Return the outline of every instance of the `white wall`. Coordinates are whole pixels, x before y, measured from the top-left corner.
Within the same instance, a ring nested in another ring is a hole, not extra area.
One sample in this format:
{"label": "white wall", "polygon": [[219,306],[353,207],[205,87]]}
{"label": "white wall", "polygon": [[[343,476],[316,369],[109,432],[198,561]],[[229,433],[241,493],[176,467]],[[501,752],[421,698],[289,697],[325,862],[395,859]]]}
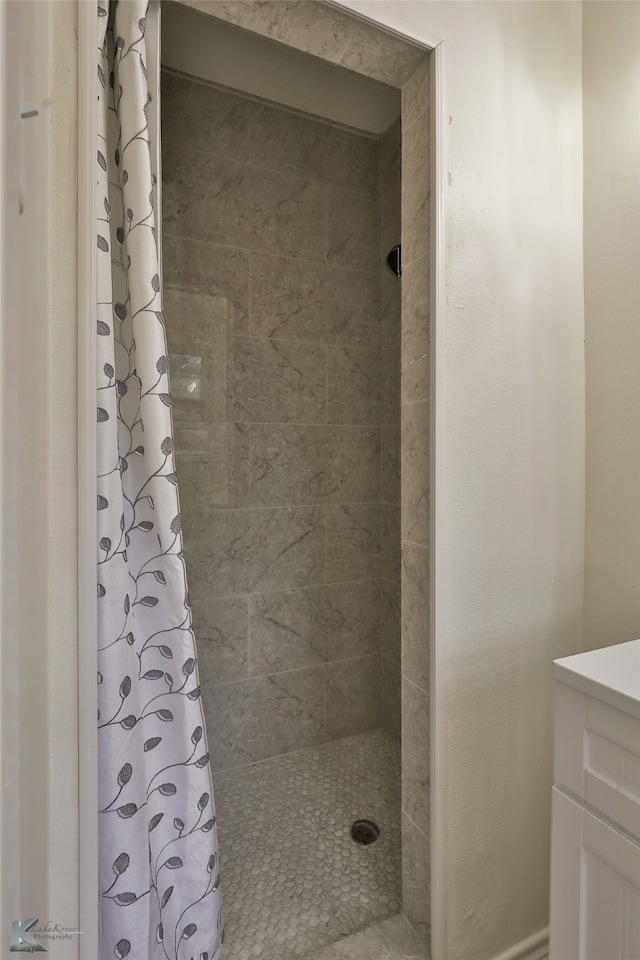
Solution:
{"label": "white wall", "polygon": [[[2,164],[2,178],[10,203],[3,208],[2,243],[14,247],[14,270],[4,278],[11,294],[11,312],[3,290],[1,326],[2,400],[1,520],[2,606],[0,645],[2,656],[1,741],[2,785],[2,862],[1,917],[2,951],[8,950],[10,921],[37,916],[41,925],[49,921],[71,927],[78,923],[78,833],[76,561],[76,205],[77,97],[76,4],[71,0],[9,3],[3,12],[7,43],[2,52],[16,84],[2,120],[9,135],[13,164]],[[23,100],[34,105],[39,114],[22,124],[23,154],[11,139],[17,133],[20,86]],[[69,942],[45,942],[50,958],[78,958],[78,937]],[[23,202],[23,214],[17,215],[19,183]]]}
{"label": "white wall", "polygon": [[581,650],[584,546],[584,330],[582,254],[581,5],[576,3],[433,2],[426,0],[349,0],[341,5],[412,35],[445,39],[445,161],[446,301],[443,384],[445,482],[439,502],[444,532],[444,552],[436,557],[445,589],[437,599],[443,669],[437,681],[444,698],[446,852],[444,866],[446,934],[435,960],[488,960],[548,923],[548,856],[552,742],[551,659]]}
{"label": "white wall", "polygon": [[587,484],[585,593],[585,645],[589,649],[640,637],[640,2],[594,2],[584,4],[584,241],[586,342]]}

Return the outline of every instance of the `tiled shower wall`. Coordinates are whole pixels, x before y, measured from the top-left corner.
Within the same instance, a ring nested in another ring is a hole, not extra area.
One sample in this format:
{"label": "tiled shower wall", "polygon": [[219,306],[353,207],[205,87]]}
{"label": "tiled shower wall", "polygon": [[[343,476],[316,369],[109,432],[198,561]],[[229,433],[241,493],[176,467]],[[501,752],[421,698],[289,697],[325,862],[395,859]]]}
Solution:
{"label": "tiled shower wall", "polygon": [[401,357],[401,459],[402,481],[401,503],[402,571],[402,821],[403,843],[403,906],[408,919],[426,941],[430,935],[430,606],[430,294],[430,58],[426,59],[402,90],[402,235],[403,257]]}
{"label": "tiled shower wall", "polygon": [[[370,729],[381,725],[381,566],[399,567],[399,531],[397,445],[397,412],[389,412],[389,387],[382,391],[381,360],[385,371],[399,351],[388,330],[382,343],[380,302],[379,141],[223,89],[164,72],[162,90],[163,190],[163,265],[179,479],[187,564],[212,762],[218,770]],[[397,587],[397,573],[382,575]]]}
{"label": "tiled shower wall", "polygon": [[383,726],[395,737],[400,738],[401,714],[401,684],[400,588],[401,570],[400,547],[400,349],[401,307],[401,280],[392,273],[387,264],[387,256],[391,249],[401,241],[401,186],[400,119],[386,131],[380,142],[380,219],[381,367],[382,371],[381,450],[382,461],[381,492],[382,539],[381,546],[381,704]]}

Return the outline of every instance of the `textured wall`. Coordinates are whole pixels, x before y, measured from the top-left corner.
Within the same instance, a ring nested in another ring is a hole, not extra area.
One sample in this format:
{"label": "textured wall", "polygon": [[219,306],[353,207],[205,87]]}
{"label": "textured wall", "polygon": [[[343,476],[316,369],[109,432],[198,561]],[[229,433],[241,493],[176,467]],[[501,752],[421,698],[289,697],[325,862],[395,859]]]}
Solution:
{"label": "textured wall", "polygon": [[163,87],[164,281],[180,486],[188,570],[214,767],[220,770],[380,725],[381,431],[378,170],[377,141],[201,83],[165,73]]}
{"label": "textured wall", "polygon": [[640,2],[590,2],[584,5],[583,23],[584,211],[586,366],[586,468],[585,648],[591,649],[640,637],[640,148]]}
{"label": "textured wall", "polygon": [[401,462],[402,484],[401,512],[402,656],[402,818],[403,840],[403,901],[406,916],[425,940],[430,936],[430,862],[429,851],[430,823],[430,628],[429,617],[430,569],[430,483],[429,460],[430,428],[430,155],[430,59],[426,59],[402,90],[402,233],[403,265],[401,323]]}

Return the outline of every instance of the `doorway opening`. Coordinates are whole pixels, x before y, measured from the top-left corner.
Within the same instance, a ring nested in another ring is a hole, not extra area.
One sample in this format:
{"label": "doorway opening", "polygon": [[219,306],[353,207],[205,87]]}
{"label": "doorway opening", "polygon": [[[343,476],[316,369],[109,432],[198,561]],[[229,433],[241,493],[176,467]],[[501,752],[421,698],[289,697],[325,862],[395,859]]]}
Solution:
{"label": "doorway opening", "polygon": [[[187,566],[217,804],[226,933],[225,959],[302,957],[402,911],[425,944],[430,930],[430,526],[430,143],[431,65],[427,51],[319,3],[332,19],[336,53],[310,27],[284,35],[276,4],[244,5],[243,22],[228,23],[228,6],[211,3],[205,12],[163,2],[162,62],[163,273],[176,448]],[[374,820],[381,832],[374,845],[353,844],[353,820]],[[397,246],[401,253],[401,278],[389,268],[388,255]]]}

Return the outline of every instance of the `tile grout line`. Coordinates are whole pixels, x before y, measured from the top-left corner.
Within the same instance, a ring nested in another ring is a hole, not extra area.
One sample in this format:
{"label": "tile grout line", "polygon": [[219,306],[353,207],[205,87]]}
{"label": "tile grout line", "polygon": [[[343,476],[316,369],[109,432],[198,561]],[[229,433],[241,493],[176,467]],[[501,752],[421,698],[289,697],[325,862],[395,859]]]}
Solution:
{"label": "tile grout line", "polygon": [[273,253],[267,250],[250,247],[244,247],[237,244],[216,242],[200,237],[173,232],[163,227],[163,239],[183,241],[191,243],[200,243],[210,247],[215,247],[226,250],[232,250],[246,253],[251,252],[260,256],[269,256],[274,258],[319,265],[351,273],[358,273],[368,277],[377,276],[377,268],[373,270],[362,269],[361,267],[349,267],[323,259],[307,257],[295,257],[288,255]]}
{"label": "tile grout line", "polygon": [[162,138],[164,148],[168,147],[178,151],[189,151],[214,162],[220,162],[248,168],[269,174],[274,174],[281,179],[288,179],[300,181],[329,190],[337,194],[342,194],[364,200],[369,203],[376,203],[369,190],[358,190],[330,183],[326,180],[308,176],[278,167],[273,167],[228,155],[213,152],[174,141],[166,137]]}
{"label": "tile grout line", "polygon": [[405,681],[410,686],[424,695],[428,699],[430,699],[430,692],[426,691],[421,687],[414,681],[402,673],[401,676],[403,681]]}
{"label": "tile grout line", "polygon": [[251,767],[270,763],[272,761],[282,760],[286,758],[294,758],[307,751],[321,749],[330,749],[333,745],[342,743],[347,740],[365,737],[372,737],[373,735],[382,733],[393,740],[390,734],[382,726],[360,733],[348,734],[327,742],[308,746],[299,747],[293,750],[260,759],[249,761],[245,763],[230,767],[219,768],[213,775],[215,781],[216,776],[223,774],[227,775],[237,771],[246,770]]}
{"label": "tile grout line", "polygon": [[398,587],[400,584],[387,578],[376,577],[363,578],[358,580],[342,580],[323,582],[294,587],[285,587],[273,590],[256,591],[209,596],[192,598],[197,604],[204,603],[215,603],[227,600],[267,596],[274,596],[278,594],[286,594],[317,590],[327,587],[342,586],[350,586],[365,583],[375,584],[381,579]]}
{"label": "tile grout line", "polygon": [[[248,676],[232,680],[222,681],[212,684],[212,687],[219,688],[232,686],[250,681],[275,677],[280,677],[292,674],[321,669],[336,664],[344,664],[373,659],[380,655],[375,649],[373,652],[351,657],[341,658],[325,661],[319,663],[309,664],[285,670],[275,671],[253,675],[249,674]],[[209,643],[214,641],[205,640],[201,643]],[[251,618],[249,615],[249,622]]]}
{"label": "tile grout line", "polygon": [[420,827],[408,813],[404,806],[401,806],[401,812],[419,833],[426,842],[430,844],[430,839],[424,832]]}
{"label": "tile grout line", "polygon": [[[162,73],[188,82],[224,93],[231,91],[233,96],[239,98],[257,103],[279,112],[297,116],[333,128],[350,135],[372,141],[379,139],[379,135],[327,118],[318,119],[318,115],[306,111],[302,109],[238,89],[232,88],[225,84],[214,80],[194,75],[174,67],[162,65]],[[333,61],[327,60],[328,63]]]}
{"label": "tile grout line", "polygon": [[[167,229],[163,229],[163,240],[185,241],[189,243],[199,244],[223,250],[232,250],[241,253],[252,253],[259,256],[282,260],[290,260],[294,262],[305,263],[317,266],[324,266],[331,269],[351,274],[359,274],[366,277],[370,277],[379,271],[365,270],[358,267],[352,267],[337,263],[333,263],[325,259],[317,259],[292,256],[272,253],[258,249],[244,247],[234,244],[226,244],[191,236],[174,233]],[[179,286],[175,281],[163,281],[163,286]]]}

